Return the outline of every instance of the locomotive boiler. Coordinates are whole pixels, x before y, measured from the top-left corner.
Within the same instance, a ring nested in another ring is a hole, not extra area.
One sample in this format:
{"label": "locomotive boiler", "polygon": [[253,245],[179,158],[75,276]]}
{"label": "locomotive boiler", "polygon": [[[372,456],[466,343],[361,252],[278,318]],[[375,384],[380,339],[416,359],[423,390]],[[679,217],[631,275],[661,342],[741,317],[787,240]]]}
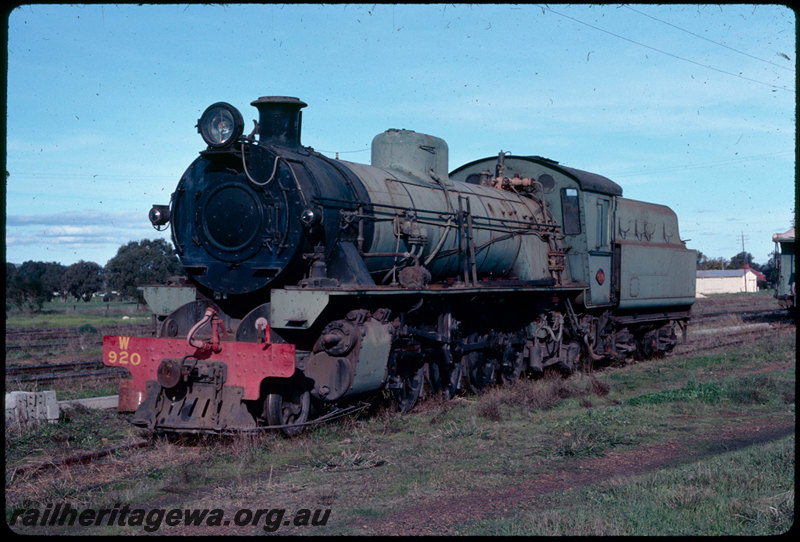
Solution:
{"label": "locomotive boiler", "polygon": [[207,146],[183,174],[169,204],[153,205],[149,218],[156,229],[170,227],[174,248],[199,296],[161,321],[155,337],[105,337],[104,363],[128,368],[141,401],[131,421],[160,431],[219,432],[275,427],[291,434],[313,419],[321,419],[363,396],[385,389],[401,411],[411,410],[423,389],[451,396],[464,390],[480,391],[491,384],[540,374],[550,365],[568,373],[584,363],[666,354],[678,342],[676,331],[685,331],[694,297],[694,254],[679,238],[677,216],[667,207],[622,198],[622,188],[605,177],[561,165],[547,158],[501,153],[448,171],[448,146],[442,139],[408,130],[389,129],[373,138],[370,165],[331,159],[300,143],[303,101],[289,97],[262,97],[252,102],[260,115],[251,134],[245,136],[243,117],[234,106],[220,101],[207,108],[196,125]]}

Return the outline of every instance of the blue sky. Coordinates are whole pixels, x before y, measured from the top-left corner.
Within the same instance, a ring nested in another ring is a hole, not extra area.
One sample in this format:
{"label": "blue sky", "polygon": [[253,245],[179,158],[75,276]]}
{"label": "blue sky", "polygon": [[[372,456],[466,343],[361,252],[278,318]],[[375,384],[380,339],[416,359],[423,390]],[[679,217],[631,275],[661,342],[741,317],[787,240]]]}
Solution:
{"label": "blue sky", "polygon": [[449,145],[450,168],[503,151],[521,155],[538,155],[608,177],[623,187],[623,197],[668,205],[678,214],[681,238],[709,257],[731,257],[744,248],[763,264],[774,247],[770,237],[791,227],[795,205],[795,107],[796,19],[794,11],[779,5],[648,5],[358,4],[134,5],[130,4],[46,5],[22,5],[8,13],[6,261],[41,260],[70,265],[81,259],[105,265],[127,241],[170,237],[151,228],[146,214],[153,203],[167,204],[181,174],[204,146],[194,126],[202,111],[213,102],[228,101],[240,109],[249,127],[258,114],[249,102],[263,95],[295,96],[310,104],[303,111],[302,143],[340,159],[368,163],[371,138],[389,128],[405,128],[442,137]]}

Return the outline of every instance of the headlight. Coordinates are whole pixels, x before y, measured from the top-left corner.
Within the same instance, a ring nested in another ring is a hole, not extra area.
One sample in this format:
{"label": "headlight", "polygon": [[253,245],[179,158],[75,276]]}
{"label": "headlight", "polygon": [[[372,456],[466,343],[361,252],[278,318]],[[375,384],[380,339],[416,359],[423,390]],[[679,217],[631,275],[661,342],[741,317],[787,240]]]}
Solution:
{"label": "headlight", "polygon": [[197,128],[203,139],[210,147],[217,148],[227,146],[241,136],[244,125],[243,118],[240,112],[233,106],[224,102],[218,102],[208,107],[204,112],[198,121]]}
{"label": "headlight", "polygon": [[161,226],[164,226],[169,223],[170,217],[170,210],[168,205],[153,205],[149,213],[149,219],[154,228],[161,231]]}
{"label": "headlight", "polygon": [[303,225],[307,227],[310,227],[317,223],[321,221],[322,215],[321,211],[319,209],[312,207],[307,207],[300,213],[300,220]]}

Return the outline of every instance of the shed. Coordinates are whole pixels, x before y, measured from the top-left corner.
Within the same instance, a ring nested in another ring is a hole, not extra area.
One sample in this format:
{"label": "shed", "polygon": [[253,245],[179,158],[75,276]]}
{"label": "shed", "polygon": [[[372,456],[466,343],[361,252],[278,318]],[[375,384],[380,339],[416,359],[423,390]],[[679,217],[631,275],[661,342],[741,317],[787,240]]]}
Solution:
{"label": "shed", "polygon": [[752,268],[744,268],[743,269],[721,270],[712,270],[696,271],[696,293],[705,295],[710,294],[735,293],[742,292],[757,292],[757,276]]}
{"label": "shed", "polygon": [[756,278],[757,282],[766,284],[767,280],[768,280],[766,276],[760,271],[756,270],[752,268],[747,264],[745,263],[742,267],[741,269],[744,269],[752,271],[756,276]]}

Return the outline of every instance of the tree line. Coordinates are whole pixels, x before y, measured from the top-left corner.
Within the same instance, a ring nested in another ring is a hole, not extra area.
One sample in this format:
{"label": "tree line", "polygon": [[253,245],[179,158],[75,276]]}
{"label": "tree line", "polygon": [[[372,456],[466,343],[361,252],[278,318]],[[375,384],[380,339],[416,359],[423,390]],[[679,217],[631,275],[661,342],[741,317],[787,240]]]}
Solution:
{"label": "tree line", "polygon": [[746,265],[752,269],[761,272],[767,277],[767,281],[775,284],[778,279],[778,274],[777,259],[779,256],[779,252],[775,251],[771,254],[766,264],[761,265],[755,262],[751,253],[743,251],[728,259],[720,257],[714,258],[709,258],[701,252],[697,250],[697,270],[714,270],[741,269]]}
{"label": "tree line", "polygon": [[[113,292],[125,297],[142,299],[138,286],[166,283],[169,277],[182,274],[183,269],[170,244],[163,239],[149,240],[133,241],[119,248],[117,254],[103,267],[94,262],[80,261],[69,266],[54,262],[26,261],[19,267],[6,262],[6,301],[21,310],[40,311],[45,303],[59,297],[65,301],[69,298],[88,301],[97,293],[109,295]],[[746,265],[765,274],[768,282],[775,284],[779,275],[774,252],[766,264],[760,266],[749,252],[741,252],[730,259],[720,258],[709,258],[698,250],[697,255],[697,270],[739,269]]]}
{"label": "tree line", "polygon": [[80,261],[69,266],[54,262],[27,261],[19,266],[6,262],[6,301],[21,310],[35,312],[40,311],[45,303],[59,297],[65,301],[70,298],[87,301],[100,292],[109,295],[113,292],[125,297],[141,299],[143,294],[136,288],[143,285],[164,284],[170,276],[183,274],[183,269],[170,244],[163,239],[134,241],[120,247],[117,253],[104,267],[94,262]]}

